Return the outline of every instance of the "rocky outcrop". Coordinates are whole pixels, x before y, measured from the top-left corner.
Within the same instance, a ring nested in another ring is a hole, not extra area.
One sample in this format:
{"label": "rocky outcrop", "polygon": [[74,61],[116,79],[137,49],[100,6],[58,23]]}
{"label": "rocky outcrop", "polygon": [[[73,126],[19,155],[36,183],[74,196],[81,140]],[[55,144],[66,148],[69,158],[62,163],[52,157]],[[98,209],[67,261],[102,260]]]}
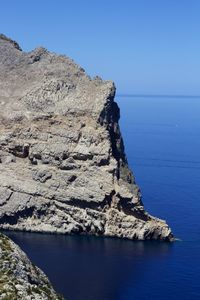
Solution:
{"label": "rocky outcrop", "polygon": [[119,108],[114,101],[115,87],[112,81],[104,81],[97,77],[93,79],[86,75],[85,71],[77,65],[68,57],[51,53],[42,47],[27,53],[23,52],[17,43],[1,35],[0,40],[0,227],[6,229],[47,232],[90,234],[136,239],[148,239],[171,240],[173,236],[167,224],[163,221],[153,217],[146,213],[143,206],[139,189],[128,166],[118,122],[119,118]]}
{"label": "rocky outcrop", "polygon": [[0,234],[0,300],[6,300],[10,299],[15,300],[60,300],[65,299],[55,293],[49,281],[43,272],[37,267],[32,264],[27,257],[24,252],[21,251],[19,247],[4,235]]}

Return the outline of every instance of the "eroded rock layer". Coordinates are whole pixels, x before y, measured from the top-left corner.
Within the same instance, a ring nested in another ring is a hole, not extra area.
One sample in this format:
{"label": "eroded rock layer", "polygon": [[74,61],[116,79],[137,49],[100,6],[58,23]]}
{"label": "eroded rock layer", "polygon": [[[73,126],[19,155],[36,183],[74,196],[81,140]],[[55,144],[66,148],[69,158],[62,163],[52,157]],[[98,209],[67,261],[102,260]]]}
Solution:
{"label": "eroded rock layer", "polygon": [[7,229],[47,232],[91,234],[97,235],[112,236],[133,239],[152,239],[171,240],[173,236],[167,224],[163,221],[153,217],[146,213],[142,204],[140,192],[128,165],[118,123],[119,117],[119,108],[114,101],[115,89],[113,82],[102,80],[98,77],[92,80],[85,72],[68,57],[51,53],[41,47],[27,53],[22,51],[18,44],[1,35],[0,40],[0,227]]}

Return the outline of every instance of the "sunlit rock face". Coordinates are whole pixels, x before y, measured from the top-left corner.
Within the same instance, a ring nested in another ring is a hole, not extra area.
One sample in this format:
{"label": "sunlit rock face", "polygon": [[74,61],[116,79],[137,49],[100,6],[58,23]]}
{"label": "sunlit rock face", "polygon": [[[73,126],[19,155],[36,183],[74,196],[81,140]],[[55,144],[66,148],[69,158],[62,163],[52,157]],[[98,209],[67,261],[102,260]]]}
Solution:
{"label": "sunlit rock face", "polygon": [[134,177],[128,166],[118,122],[119,118],[119,108],[114,101],[115,87],[112,81],[103,81],[98,77],[91,79],[84,70],[67,57],[48,52],[45,48],[39,48],[27,53],[22,51],[17,43],[1,35],[0,40],[0,207],[0,228],[30,231],[68,233],[100,235],[142,240],[147,239],[172,240],[173,236],[167,224],[163,221],[153,217],[146,213],[143,206],[139,189],[135,182]]}
{"label": "sunlit rock face", "polygon": [[16,300],[60,300],[64,299],[55,292],[45,274],[37,267],[33,265],[25,254],[18,246],[4,235],[0,234],[0,300],[9,300],[7,299]]}

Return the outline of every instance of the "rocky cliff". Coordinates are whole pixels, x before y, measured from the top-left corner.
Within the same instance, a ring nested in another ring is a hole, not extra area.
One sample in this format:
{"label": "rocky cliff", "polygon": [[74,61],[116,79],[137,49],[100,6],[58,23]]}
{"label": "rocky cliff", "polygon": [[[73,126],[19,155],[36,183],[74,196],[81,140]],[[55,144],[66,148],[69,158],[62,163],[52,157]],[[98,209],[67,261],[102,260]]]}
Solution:
{"label": "rocky cliff", "polygon": [[0,227],[6,229],[47,232],[86,234],[113,236],[132,239],[148,239],[171,240],[173,236],[167,224],[163,221],[153,217],[146,213],[143,206],[139,189],[128,166],[118,122],[119,118],[119,108],[114,101],[115,87],[112,81],[104,81],[97,77],[92,79],[76,64],[68,57],[51,53],[41,47],[27,53],[22,51],[17,43],[1,34],[0,39]]}
{"label": "rocky cliff", "polygon": [[0,300],[60,300],[65,299],[56,294],[47,278],[42,271],[31,263],[27,257],[24,252],[21,251],[19,247],[4,235],[0,234]]}

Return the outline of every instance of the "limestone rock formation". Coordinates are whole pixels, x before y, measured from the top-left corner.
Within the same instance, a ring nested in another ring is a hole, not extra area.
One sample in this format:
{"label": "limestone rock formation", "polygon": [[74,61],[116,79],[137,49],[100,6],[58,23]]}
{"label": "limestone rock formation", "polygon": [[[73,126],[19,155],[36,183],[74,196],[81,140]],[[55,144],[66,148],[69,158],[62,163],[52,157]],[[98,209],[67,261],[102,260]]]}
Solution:
{"label": "limestone rock formation", "polygon": [[115,87],[112,81],[104,81],[98,77],[92,79],[76,64],[68,57],[51,53],[41,47],[27,53],[22,51],[17,43],[1,34],[0,39],[0,227],[6,229],[46,232],[91,234],[136,239],[149,239],[172,240],[173,236],[167,224],[163,221],[153,217],[146,213],[142,204],[140,192],[133,175],[128,166],[118,122],[120,114],[118,106],[114,101]]}
{"label": "limestone rock formation", "polygon": [[25,253],[21,251],[19,247],[4,235],[0,234],[0,300],[6,300],[10,299],[15,300],[60,300],[64,299],[62,297],[56,294],[47,278],[44,273],[30,262]]}

